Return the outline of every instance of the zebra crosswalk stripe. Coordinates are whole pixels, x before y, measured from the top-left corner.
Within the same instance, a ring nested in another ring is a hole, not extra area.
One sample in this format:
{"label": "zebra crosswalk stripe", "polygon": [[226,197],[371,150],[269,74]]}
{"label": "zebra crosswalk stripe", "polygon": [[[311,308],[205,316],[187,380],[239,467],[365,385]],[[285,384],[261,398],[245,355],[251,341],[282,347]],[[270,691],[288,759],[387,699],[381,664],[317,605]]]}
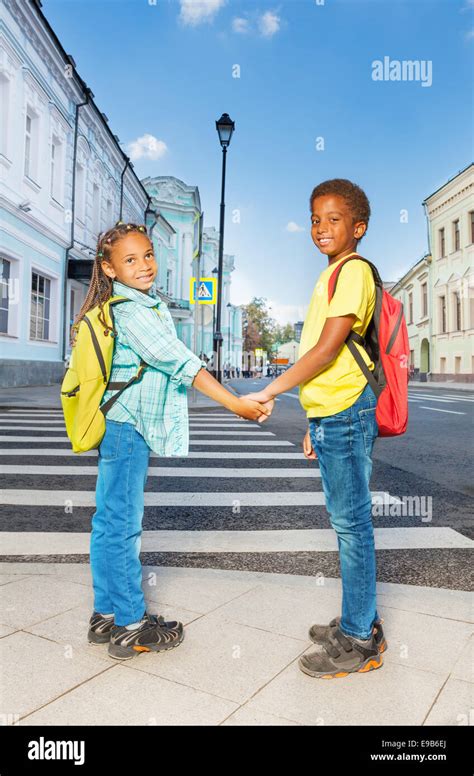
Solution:
{"label": "zebra crosswalk stripe", "polygon": [[[295,468],[216,468],[204,469],[200,467],[160,467],[148,467],[148,476],[170,477],[223,478],[313,478],[320,475],[320,469],[315,467]],[[96,476],[98,472],[98,466],[54,465],[50,466],[32,465],[23,465],[20,472],[25,475],[78,476]],[[0,474],[18,474],[18,467],[14,465],[0,465]]]}
{"label": "zebra crosswalk stripe", "polygon": [[[323,491],[303,492],[285,491],[273,492],[181,492],[148,492],[144,493],[144,502],[145,506],[177,507],[181,506],[230,507],[237,503],[242,507],[247,506],[315,506],[324,505],[325,497]],[[0,493],[0,504],[8,505],[63,506],[69,504],[73,507],[95,507],[95,491],[70,490],[12,489],[2,489]],[[398,499],[386,493],[375,491],[371,493],[373,503],[380,504],[381,497],[387,503],[397,503]]]}
{"label": "zebra crosswalk stripe", "polygon": [[[190,439],[189,445],[222,446],[294,446],[291,442],[284,440],[254,440],[246,439],[242,440],[228,439],[222,440],[200,439]],[[64,443],[69,442],[67,435],[59,436],[9,436],[0,436],[0,442],[17,442],[32,443],[30,442]]]}
{"label": "zebra crosswalk stripe", "polygon": [[[337,536],[332,529],[300,529],[294,530],[221,531],[175,531],[171,530],[143,531],[141,538],[141,552],[235,553],[304,552],[338,552]],[[90,538],[89,533],[65,532],[3,532],[2,537],[2,554],[14,556],[33,555],[62,555],[89,554]],[[416,549],[471,548],[474,542],[450,528],[434,527],[399,528],[374,528],[375,549],[396,550]]]}
{"label": "zebra crosswalk stripe", "polygon": [[[279,460],[305,460],[304,456],[302,452],[242,452],[234,451],[230,452],[226,451],[215,452],[211,451],[202,451],[198,452],[190,451],[186,457],[173,457],[177,461],[184,461],[188,459],[256,459]],[[32,456],[51,457],[74,457],[77,461],[84,457],[97,457],[98,453],[97,449],[90,450],[76,455],[71,449],[57,448],[59,449],[47,448],[31,448],[27,450],[24,448],[0,448],[0,456],[17,456],[28,457]],[[161,460],[169,460],[160,456],[156,453],[152,452],[149,458],[157,458]],[[23,470],[17,470],[19,474]]]}

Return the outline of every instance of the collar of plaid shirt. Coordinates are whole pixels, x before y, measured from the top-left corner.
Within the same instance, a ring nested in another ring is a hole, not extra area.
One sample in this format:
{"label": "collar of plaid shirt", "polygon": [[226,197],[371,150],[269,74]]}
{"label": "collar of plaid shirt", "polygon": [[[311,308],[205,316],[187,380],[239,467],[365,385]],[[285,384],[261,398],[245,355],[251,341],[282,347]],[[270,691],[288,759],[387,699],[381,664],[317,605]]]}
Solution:
{"label": "collar of plaid shirt", "polygon": [[125,298],[136,301],[148,307],[162,306],[166,303],[156,294],[156,286],[154,282],[150,289],[150,293],[146,293],[128,286],[119,281],[115,280],[114,279],[112,289],[114,295],[127,297]]}

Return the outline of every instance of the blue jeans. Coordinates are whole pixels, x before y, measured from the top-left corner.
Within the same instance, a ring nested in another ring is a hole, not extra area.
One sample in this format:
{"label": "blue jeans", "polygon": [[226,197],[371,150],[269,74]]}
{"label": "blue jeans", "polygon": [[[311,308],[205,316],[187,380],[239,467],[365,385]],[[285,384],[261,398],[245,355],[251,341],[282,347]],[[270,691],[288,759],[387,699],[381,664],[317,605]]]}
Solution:
{"label": "blue jeans", "polygon": [[372,448],[379,431],[375,417],[376,396],[368,383],[360,396],[349,408],[328,417],[309,418],[309,430],[312,446],[318,457],[324,494],[331,524],[337,534],[343,595],[340,628],[343,633],[362,639],[370,638],[374,621],[379,620],[376,606],[376,564],[372,515],[372,500],[369,485],[372,469]]}
{"label": "blue jeans", "polygon": [[119,422],[106,419],[106,430],[98,449],[98,475],[96,487],[96,510],[92,518],[92,529],[90,541],[90,558],[94,595],[94,610],[103,613],[114,613],[116,625],[126,625],[141,619],[146,609],[142,585],[142,568],[140,560],[141,537],[144,508],[144,489],[147,478],[150,448],[132,424]]}

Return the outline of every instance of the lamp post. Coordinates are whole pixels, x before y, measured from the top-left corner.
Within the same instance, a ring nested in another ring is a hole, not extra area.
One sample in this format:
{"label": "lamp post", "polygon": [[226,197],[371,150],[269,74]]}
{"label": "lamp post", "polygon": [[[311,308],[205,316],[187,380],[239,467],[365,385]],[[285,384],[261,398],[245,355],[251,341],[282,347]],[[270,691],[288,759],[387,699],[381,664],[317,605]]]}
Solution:
{"label": "lamp post", "polygon": [[[212,307],[213,316],[212,325],[212,331],[213,349],[214,347],[215,324],[215,315],[216,305],[215,303]],[[216,371],[215,355],[213,357],[213,371],[215,377]],[[218,270],[217,266],[212,270],[211,274],[213,275],[217,275],[218,271]],[[215,349],[214,352],[215,353]]]}
{"label": "lamp post", "polygon": [[231,326],[231,316],[233,321],[233,305],[229,302],[226,306],[229,310],[229,316],[228,339],[228,349],[229,371],[229,377],[231,377],[231,373],[233,357],[231,360],[230,351]]}
{"label": "lamp post", "polygon": [[222,382],[221,350],[222,346],[221,319],[221,299],[223,267],[224,226],[225,214],[225,191],[226,161],[227,149],[230,143],[235,127],[235,123],[230,119],[229,114],[224,113],[216,123],[216,127],[223,153],[222,162],[222,175],[221,192],[220,215],[219,242],[218,277],[217,302],[216,324],[214,334],[214,351],[216,355],[216,371],[215,376],[218,381]]}

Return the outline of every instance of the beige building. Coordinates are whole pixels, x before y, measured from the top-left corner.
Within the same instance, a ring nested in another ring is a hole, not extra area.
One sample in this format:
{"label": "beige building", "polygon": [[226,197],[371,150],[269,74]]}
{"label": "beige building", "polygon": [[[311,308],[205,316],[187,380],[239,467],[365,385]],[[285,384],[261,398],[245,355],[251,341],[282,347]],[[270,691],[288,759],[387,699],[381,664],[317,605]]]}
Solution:
{"label": "beige building", "polygon": [[436,381],[474,382],[474,268],[474,164],[470,164],[423,201],[428,218],[432,260],[431,268],[432,316],[430,380]]}
{"label": "beige building", "polygon": [[298,359],[298,354],[299,344],[296,340],[292,340],[279,346],[277,356],[278,359],[283,359],[287,358],[290,365],[293,365]]}
{"label": "beige building", "polygon": [[410,344],[410,365],[414,372],[414,378],[423,381],[474,382],[474,271],[473,267],[474,251],[474,164],[470,164],[423,201],[428,221],[429,252],[411,267],[405,275],[387,290],[403,303]]}
{"label": "beige building", "polygon": [[431,316],[430,312],[432,294],[431,289],[430,274],[432,262],[430,254],[421,258],[399,281],[390,287],[386,287],[390,294],[402,302],[407,326],[410,346],[409,365],[412,369],[414,374],[414,379],[425,381],[429,380],[430,366]]}

